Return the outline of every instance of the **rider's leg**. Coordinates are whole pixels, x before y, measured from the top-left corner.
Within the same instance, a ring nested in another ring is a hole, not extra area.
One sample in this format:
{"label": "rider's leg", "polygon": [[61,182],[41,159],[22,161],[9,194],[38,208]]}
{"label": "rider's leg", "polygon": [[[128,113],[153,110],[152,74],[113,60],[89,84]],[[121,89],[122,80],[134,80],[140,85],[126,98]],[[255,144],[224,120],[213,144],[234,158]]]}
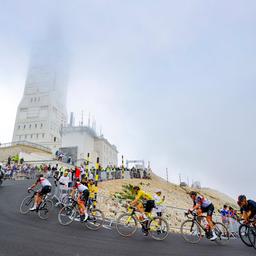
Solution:
{"label": "rider's leg", "polygon": [[143,203],[140,203],[137,205],[137,209],[140,213],[144,213],[144,208],[142,204]]}
{"label": "rider's leg", "polygon": [[84,204],[82,203],[78,203],[79,210],[80,216],[80,220],[83,221],[84,221],[85,215],[84,208]]}
{"label": "rider's leg", "polygon": [[212,231],[212,238],[211,236],[210,240],[213,241],[217,239],[217,236],[214,230],[214,225],[212,220],[212,216],[207,215],[207,217],[206,218],[209,225],[210,231]]}
{"label": "rider's leg", "polygon": [[217,239],[217,236],[214,230],[214,226],[215,226],[212,220],[212,216],[214,211],[214,206],[212,205],[207,212],[207,215],[206,219],[209,225],[210,229],[212,232],[212,238],[211,236],[210,240],[213,241]]}
{"label": "rider's leg", "polygon": [[84,211],[87,216],[87,206],[89,198],[89,191],[87,190],[83,192],[83,199]]}
{"label": "rider's leg", "polygon": [[199,208],[199,210],[198,208],[196,212],[199,218],[198,217],[198,221],[201,225],[201,223],[202,218],[201,217],[203,213],[202,209]]}
{"label": "rider's leg", "polygon": [[208,223],[211,230],[215,227],[214,226],[212,219],[212,216],[207,216],[206,219]]}
{"label": "rider's leg", "polygon": [[203,212],[202,213],[202,209],[199,208],[197,211],[197,214],[199,217],[202,216]]}
{"label": "rider's leg", "polygon": [[36,193],[34,199],[34,204],[32,208],[29,209],[31,210],[35,210],[38,206],[40,202],[39,199],[40,201],[39,197],[40,197],[39,193]]}
{"label": "rider's leg", "polygon": [[144,234],[145,235],[147,236],[148,234],[148,229],[149,219],[152,211],[155,205],[154,201],[152,200],[148,200],[145,206],[145,213],[148,218],[147,219],[145,222],[145,226],[146,228]]}
{"label": "rider's leg", "polygon": [[140,213],[139,220],[142,221],[146,218],[148,217],[145,215],[145,211],[142,203],[138,203],[136,207],[138,212]]}
{"label": "rider's leg", "polygon": [[88,218],[85,218],[86,214],[88,217],[86,207],[85,205],[85,202],[82,200],[81,199],[79,195],[78,200],[78,204],[80,216],[80,220],[83,221],[84,221]]}
{"label": "rider's leg", "polygon": [[43,195],[42,195],[39,193],[38,193],[36,201],[37,207],[39,207],[40,203],[41,205]]}

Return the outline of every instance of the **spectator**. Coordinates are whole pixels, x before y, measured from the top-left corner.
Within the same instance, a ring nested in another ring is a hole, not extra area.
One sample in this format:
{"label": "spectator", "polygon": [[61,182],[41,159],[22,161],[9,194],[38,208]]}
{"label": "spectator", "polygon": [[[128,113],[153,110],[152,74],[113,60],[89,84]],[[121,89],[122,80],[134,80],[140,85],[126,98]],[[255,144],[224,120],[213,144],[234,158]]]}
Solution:
{"label": "spectator", "polygon": [[59,184],[61,185],[60,188],[63,189],[67,189],[70,181],[70,178],[68,176],[68,171],[66,170],[63,175],[64,176],[61,176],[59,180]]}
{"label": "spectator", "polygon": [[225,205],[224,204],[223,209],[220,210],[221,218],[222,218],[222,222],[225,226],[228,225],[229,221],[229,214],[228,207],[229,206]]}
{"label": "spectator", "polygon": [[163,204],[165,200],[165,196],[161,197],[162,192],[160,191],[162,190],[158,189],[155,191],[155,195],[153,196],[155,201],[155,207],[157,215],[157,216],[161,217],[163,213],[164,209]]}

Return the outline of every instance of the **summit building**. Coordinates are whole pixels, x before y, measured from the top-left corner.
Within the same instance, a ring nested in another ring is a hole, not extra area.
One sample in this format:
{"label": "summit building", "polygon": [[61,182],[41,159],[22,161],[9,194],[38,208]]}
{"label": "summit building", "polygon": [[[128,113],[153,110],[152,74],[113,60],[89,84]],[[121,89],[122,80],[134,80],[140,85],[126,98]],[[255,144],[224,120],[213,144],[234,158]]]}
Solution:
{"label": "summit building", "polygon": [[23,95],[17,110],[16,118],[13,136],[13,142],[17,142],[26,141],[41,145],[50,148],[53,152],[61,146],[61,129],[65,126],[67,121],[66,102],[66,98],[68,75],[67,61],[60,46],[60,41],[56,40],[50,40],[42,42],[33,49],[31,56]]}

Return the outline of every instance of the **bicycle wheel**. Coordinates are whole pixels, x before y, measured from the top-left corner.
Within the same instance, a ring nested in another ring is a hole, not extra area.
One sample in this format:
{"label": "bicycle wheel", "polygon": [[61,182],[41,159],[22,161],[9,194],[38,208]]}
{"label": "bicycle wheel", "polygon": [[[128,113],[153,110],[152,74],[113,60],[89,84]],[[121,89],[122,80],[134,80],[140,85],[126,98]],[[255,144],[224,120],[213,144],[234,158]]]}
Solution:
{"label": "bicycle wheel", "polygon": [[54,204],[53,203],[52,199],[46,199],[47,203],[47,206],[50,211],[52,209]]}
{"label": "bicycle wheel", "polygon": [[68,225],[71,224],[74,220],[76,216],[77,213],[75,208],[70,206],[66,206],[62,208],[59,212],[58,216],[58,220],[60,224],[66,226],[64,225]]}
{"label": "bicycle wheel", "polygon": [[239,236],[241,240],[246,246],[251,247],[253,246],[250,241],[249,238],[249,233],[248,235],[249,229],[249,227],[245,224],[241,224],[239,228]]}
{"label": "bicycle wheel", "polygon": [[249,240],[252,246],[256,249],[256,228],[254,227],[249,227],[248,230],[248,234]]}
{"label": "bicycle wheel", "polygon": [[30,208],[34,205],[34,199],[30,196],[26,196],[28,197],[25,197],[21,203],[20,208],[20,213],[22,214],[26,214],[28,213]]}
{"label": "bicycle wheel", "polygon": [[120,215],[117,220],[116,224],[116,228],[118,232],[121,236],[128,237],[132,236],[136,231],[137,229],[137,220],[130,214],[125,213],[121,215]]}
{"label": "bicycle wheel", "polygon": [[49,215],[49,213],[53,205],[52,201],[47,199],[48,200],[43,201],[39,207],[38,211],[38,215],[41,219],[45,220],[48,219]]}
{"label": "bicycle wheel", "polygon": [[160,217],[154,217],[149,223],[148,227],[149,231],[149,233],[153,239],[158,240],[162,240],[166,239],[166,238],[169,234],[169,226],[166,220]]}
{"label": "bicycle wheel", "polygon": [[199,242],[202,238],[201,228],[200,227],[195,221],[191,220],[185,220],[181,225],[181,229],[180,229],[183,239],[188,242],[194,244]]}
{"label": "bicycle wheel", "polygon": [[222,223],[216,222],[214,227],[214,230],[218,238],[217,240],[216,238],[216,242],[220,244],[224,244],[228,242],[230,238],[230,235],[228,230],[226,226]]}
{"label": "bicycle wheel", "polygon": [[88,220],[84,223],[87,228],[95,231],[99,229],[103,226],[105,218],[103,212],[97,209],[93,209],[89,211],[89,215]]}

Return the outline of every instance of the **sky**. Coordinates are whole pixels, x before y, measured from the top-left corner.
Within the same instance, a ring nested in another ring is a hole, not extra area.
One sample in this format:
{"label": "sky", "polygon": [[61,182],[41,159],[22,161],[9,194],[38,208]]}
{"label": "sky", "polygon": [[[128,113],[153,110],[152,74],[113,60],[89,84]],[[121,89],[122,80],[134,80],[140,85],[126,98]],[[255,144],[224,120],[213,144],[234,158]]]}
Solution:
{"label": "sky", "polygon": [[126,159],[143,159],[150,162],[155,173],[164,178],[168,167],[169,181],[178,183],[180,173],[183,181],[200,181],[202,186],[214,188],[235,197],[239,194],[245,194],[255,199],[255,167],[256,137],[255,133],[256,115],[256,75],[255,71],[256,63],[256,2],[252,0],[241,1],[231,0],[218,1],[212,0],[182,0],[178,1],[166,0],[153,1],[149,0],[134,1],[102,0],[75,0],[71,1],[41,0],[6,1],[0,0],[0,96],[0,114],[1,122],[0,143],[11,142],[17,107],[21,99],[25,84],[31,49],[36,41],[43,40],[50,27],[58,27],[69,56],[70,66],[67,105],[68,111],[75,111],[77,123],[83,109],[86,119],[89,112],[94,116],[105,137],[117,146],[120,153]]}

